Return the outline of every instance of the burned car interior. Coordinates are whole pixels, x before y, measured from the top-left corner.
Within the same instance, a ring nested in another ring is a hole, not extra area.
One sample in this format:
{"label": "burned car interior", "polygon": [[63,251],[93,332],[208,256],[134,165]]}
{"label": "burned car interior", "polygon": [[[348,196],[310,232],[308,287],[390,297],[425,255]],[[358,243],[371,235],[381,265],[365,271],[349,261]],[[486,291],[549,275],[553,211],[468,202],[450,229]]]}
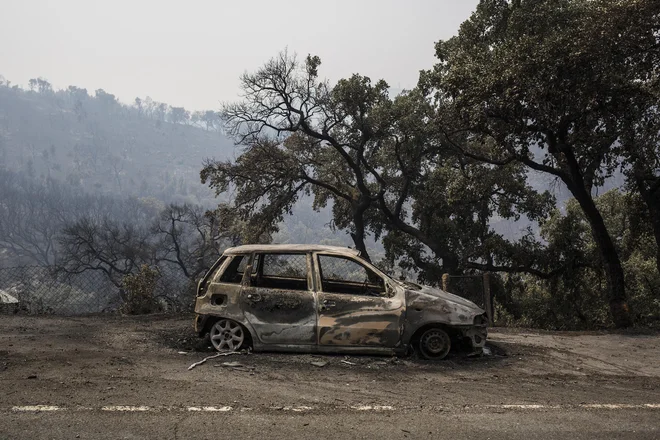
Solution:
{"label": "burned car interior", "polygon": [[331,293],[342,293],[358,295],[363,295],[367,294],[371,295],[380,296],[386,291],[383,279],[366,267],[353,260],[342,257],[322,254],[318,255],[319,267],[319,272],[323,291]]}
{"label": "burned car interior", "polygon": [[307,257],[303,254],[255,254],[255,260],[253,263],[253,273],[250,277],[250,285],[255,287],[276,289],[295,290],[308,290],[308,278]]}

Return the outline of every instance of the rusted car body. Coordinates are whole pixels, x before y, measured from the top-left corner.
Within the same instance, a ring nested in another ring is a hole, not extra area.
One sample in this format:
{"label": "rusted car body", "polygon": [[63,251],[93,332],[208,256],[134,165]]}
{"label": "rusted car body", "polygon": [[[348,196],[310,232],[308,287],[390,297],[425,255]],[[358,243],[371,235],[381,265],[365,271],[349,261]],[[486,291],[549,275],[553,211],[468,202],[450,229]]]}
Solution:
{"label": "rusted car body", "polygon": [[254,351],[355,352],[366,353],[399,354],[418,349],[425,358],[444,358],[453,342],[467,343],[476,352],[485,346],[487,332],[487,319],[484,311],[471,302],[458,296],[436,289],[393,279],[360,257],[358,252],[349,248],[314,245],[247,245],[227,249],[199,283],[195,309],[195,329],[201,337],[209,333],[217,350],[245,348],[249,343]]}

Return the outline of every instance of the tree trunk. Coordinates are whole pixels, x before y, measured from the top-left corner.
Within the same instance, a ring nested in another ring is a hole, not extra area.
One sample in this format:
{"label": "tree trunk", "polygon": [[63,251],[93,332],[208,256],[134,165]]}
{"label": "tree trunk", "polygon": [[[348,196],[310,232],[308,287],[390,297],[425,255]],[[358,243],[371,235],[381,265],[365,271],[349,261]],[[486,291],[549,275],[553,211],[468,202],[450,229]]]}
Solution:
{"label": "tree trunk", "polygon": [[[625,287],[624,274],[620,259],[613,241],[605,225],[604,220],[591,195],[591,184],[587,184],[582,168],[576,158],[572,150],[565,145],[558,149],[562,154],[568,169],[569,175],[561,178],[581,207],[584,214],[591,227],[592,235],[599,249],[602,259],[607,282],[607,289],[610,311],[616,328],[624,328],[632,325],[631,313],[627,301]],[[593,176],[588,176],[588,183],[593,181]]]}
{"label": "tree trunk", "polygon": [[660,273],[660,200],[656,201],[643,199],[646,203],[656,243],[656,265],[659,275]]}
{"label": "tree trunk", "polygon": [[569,188],[581,207],[591,227],[593,236],[601,255],[607,279],[608,296],[610,311],[616,328],[628,327],[632,325],[631,313],[628,306],[624,280],[624,272],[616,249],[602,217],[590,193],[581,185],[571,182]]}
{"label": "tree trunk", "polygon": [[350,234],[353,240],[356,250],[360,251],[360,256],[367,261],[371,263],[371,260],[366,247],[365,240],[365,231],[364,214],[369,205],[361,204],[353,207],[353,220],[355,231]]}
{"label": "tree trunk", "polygon": [[649,206],[651,221],[653,227],[654,235],[656,243],[656,265],[659,275],[660,273],[660,207],[654,207],[651,213],[651,207]]}
{"label": "tree trunk", "polygon": [[656,266],[660,275],[660,191],[653,191],[652,189],[648,188],[643,176],[639,172],[635,172],[635,179],[638,190],[643,201],[647,208],[656,243]]}

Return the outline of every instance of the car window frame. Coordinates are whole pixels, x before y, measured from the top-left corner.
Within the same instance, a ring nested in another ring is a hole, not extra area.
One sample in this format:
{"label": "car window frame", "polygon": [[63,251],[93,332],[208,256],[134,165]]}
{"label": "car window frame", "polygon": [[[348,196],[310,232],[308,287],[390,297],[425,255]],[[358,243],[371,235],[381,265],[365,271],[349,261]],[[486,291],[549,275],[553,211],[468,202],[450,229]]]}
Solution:
{"label": "car window frame", "polygon": [[283,291],[310,292],[314,292],[316,288],[313,273],[314,275],[314,266],[310,252],[300,251],[270,251],[266,250],[262,251],[253,251],[252,262],[259,254],[259,259],[257,271],[257,277],[263,276],[263,268],[265,261],[265,255],[301,255],[305,256],[306,266],[306,275],[307,289],[291,289],[267,287],[254,285],[251,278],[247,276],[246,285],[252,288],[259,289],[270,289]]}
{"label": "car window frame", "polygon": [[[214,283],[219,284],[242,285],[244,281],[245,277],[245,273],[248,272],[247,268],[252,266],[252,259],[253,255],[249,253],[246,254],[242,253],[235,254],[226,254],[227,259],[216,273],[212,281]],[[225,272],[230,266],[232,261],[238,257],[247,258],[246,269],[242,276],[241,281],[237,282],[233,282],[223,281],[221,279]]]}
{"label": "car window frame", "polygon": [[223,254],[219,257],[207,271],[197,284],[196,295],[198,297],[204,296],[208,288],[211,284],[216,283],[216,280],[219,274],[224,272],[224,267],[230,259],[229,256]]}
{"label": "car window frame", "polygon": [[201,281],[203,283],[214,283],[218,277],[218,273],[219,274],[224,272],[224,267],[229,259],[229,256],[221,255],[213,264],[207,271]]}
{"label": "car window frame", "polygon": [[[375,298],[380,297],[390,297],[391,286],[388,280],[388,276],[365,260],[357,256],[348,255],[337,253],[323,251],[321,252],[314,252],[313,256],[313,260],[315,268],[315,277],[317,285],[317,292],[321,293],[330,294],[347,295],[365,297],[371,297]],[[323,290],[323,285],[322,272],[320,260],[319,256],[326,256],[340,258],[352,261],[364,267],[365,269],[370,270],[377,276],[381,278],[383,282],[383,292],[379,296],[375,296],[366,294],[346,293],[336,292],[327,292]]]}

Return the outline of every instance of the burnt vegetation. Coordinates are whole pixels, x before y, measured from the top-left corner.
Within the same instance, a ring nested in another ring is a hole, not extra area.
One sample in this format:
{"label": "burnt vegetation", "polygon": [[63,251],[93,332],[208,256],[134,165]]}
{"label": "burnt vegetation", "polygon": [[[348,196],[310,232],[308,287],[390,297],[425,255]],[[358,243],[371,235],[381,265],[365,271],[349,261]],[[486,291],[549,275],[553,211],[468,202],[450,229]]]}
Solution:
{"label": "burnt vegetation", "polygon": [[660,4],[651,0],[597,0],[505,1],[483,0],[455,37],[435,43],[436,64],[420,74],[418,85],[393,97],[387,82],[356,74],[333,83],[323,78],[320,58],[283,53],[241,77],[242,99],[212,111],[195,112],[138,97],[128,106],[101,88],[92,94],[74,86],[57,91],[43,78],[30,80],[26,90],[3,79],[0,88],[0,262],[3,266],[25,264],[54,265],[65,272],[102,271],[119,289],[145,266],[171,265],[192,281],[202,275],[227,245],[273,241],[349,244],[373,262],[398,276],[440,286],[443,274],[462,275],[492,272],[496,315],[503,324],[563,328],[591,328],[658,324],[660,311]]}

